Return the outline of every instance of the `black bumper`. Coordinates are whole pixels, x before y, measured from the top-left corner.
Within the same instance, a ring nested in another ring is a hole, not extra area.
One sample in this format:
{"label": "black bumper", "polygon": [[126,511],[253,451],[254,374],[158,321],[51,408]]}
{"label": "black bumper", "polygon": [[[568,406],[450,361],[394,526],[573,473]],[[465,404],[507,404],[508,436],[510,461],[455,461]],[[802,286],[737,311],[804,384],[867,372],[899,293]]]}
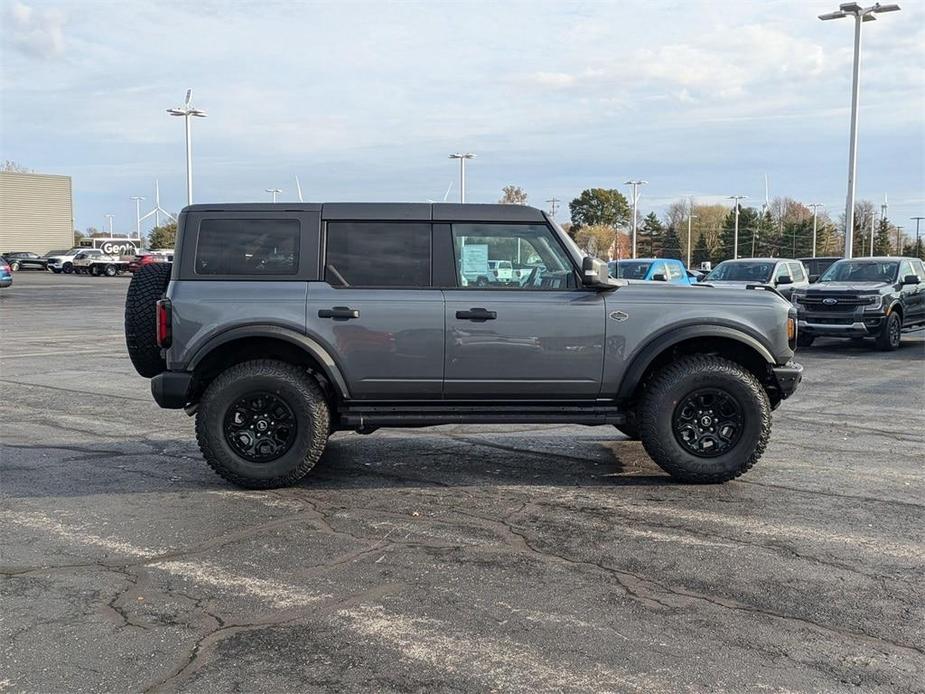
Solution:
{"label": "black bumper", "polygon": [[161,408],[170,409],[183,409],[187,403],[192,379],[192,374],[184,372],[177,372],[165,371],[151,379],[151,389],[154,399]]}
{"label": "black bumper", "polygon": [[877,313],[858,311],[840,314],[799,311],[798,329],[801,334],[817,337],[864,337],[875,336],[881,333],[886,316],[881,312]]}
{"label": "black bumper", "polygon": [[782,399],[786,399],[795,392],[802,379],[803,373],[803,366],[795,362],[791,362],[781,366],[775,366],[771,368],[772,372],[777,383],[777,387]]}

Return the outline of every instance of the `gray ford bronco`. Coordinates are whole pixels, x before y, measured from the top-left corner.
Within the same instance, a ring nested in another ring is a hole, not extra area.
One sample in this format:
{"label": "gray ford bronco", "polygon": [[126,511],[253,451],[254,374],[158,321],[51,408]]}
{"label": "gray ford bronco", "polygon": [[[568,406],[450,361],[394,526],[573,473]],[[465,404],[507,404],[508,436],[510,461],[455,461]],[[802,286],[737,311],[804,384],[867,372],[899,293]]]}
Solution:
{"label": "gray ford bronco", "polygon": [[180,213],[174,263],[145,265],[133,278],[126,299],[125,328],[128,351],[139,374],[149,378],[156,403],[195,415],[198,442],[206,462],[227,481],[249,488],[270,488],[297,483],[318,461],[332,431],[369,433],[381,427],[418,427],[443,424],[564,423],[614,426],[631,438],[639,438],[652,459],[676,479],[691,482],[723,482],[746,472],[761,456],[770,436],[771,412],[799,386],[803,368],[792,361],[797,337],[795,309],[771,288],[756,286],[739,291],[609,279],[606,263],[583,255],[556,223],[542,211],[527,206],[463,204],[282,204],[193,204]]}

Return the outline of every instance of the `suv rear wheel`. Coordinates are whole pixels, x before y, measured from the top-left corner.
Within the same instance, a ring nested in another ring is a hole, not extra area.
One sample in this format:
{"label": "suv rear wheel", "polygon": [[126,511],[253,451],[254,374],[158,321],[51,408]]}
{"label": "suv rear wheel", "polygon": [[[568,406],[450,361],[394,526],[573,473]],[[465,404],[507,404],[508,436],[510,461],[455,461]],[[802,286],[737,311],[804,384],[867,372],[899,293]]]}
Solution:
{"label": "suv rear wheel", "polygon": [[196,417],[196,433],[201,452],[212,469],[229,482],[245,488],[263,489],[287,486],[297,483],[313,468],[323,452],[330,430],[330,411],[323,392],[303,368],[283,362],[271,360],[254,360],[231,366],[220,374],[210,383],[202,397]]}
{"label": "suv rear wheel", "polygon": [[720,357],[704,355],[695,355],[682,358],[658,372],[650,382],[640,406],[638,420],[641,440],[649,456],[671,476],[681,481],[700,483],[719,483],[738,477],[754,465],[763,453],[769,439],[771,426],[771,407],[766,393],[753,374],[739,364]]}

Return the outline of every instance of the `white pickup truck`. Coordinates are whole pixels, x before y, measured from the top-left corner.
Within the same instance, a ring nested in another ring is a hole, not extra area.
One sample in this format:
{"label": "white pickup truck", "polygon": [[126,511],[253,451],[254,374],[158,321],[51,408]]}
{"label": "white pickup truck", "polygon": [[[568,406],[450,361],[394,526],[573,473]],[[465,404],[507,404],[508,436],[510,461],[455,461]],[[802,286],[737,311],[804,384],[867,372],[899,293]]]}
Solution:
{"label": "white pickup truck", "polygon": [[103,275],[112,277],[128,270],[130,260],[104,254],[100,249],[88,249],[83,250],[76,255],[72,263],[74,272],[78,274],[82,273],[97,276]]}

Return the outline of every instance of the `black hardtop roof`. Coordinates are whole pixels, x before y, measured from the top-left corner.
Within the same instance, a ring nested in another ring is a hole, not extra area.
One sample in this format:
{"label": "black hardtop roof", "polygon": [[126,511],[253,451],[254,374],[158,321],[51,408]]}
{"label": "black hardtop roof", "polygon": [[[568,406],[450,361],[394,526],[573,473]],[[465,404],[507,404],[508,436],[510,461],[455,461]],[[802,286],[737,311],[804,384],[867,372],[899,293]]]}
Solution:
{"label": "black hardtop roof", "polygon": [[181,212],[186,213],[193,212],[198,213],[221,212],[227,213],[244,212],[321,212],[322,218],[328,220],[444,221],[499,222],[545,222],[545,215],[541,210],[528,206],[509,204],[413,203],[377,202],[298,203],[281,202],[277,203],[200,203],[185,207]]}

